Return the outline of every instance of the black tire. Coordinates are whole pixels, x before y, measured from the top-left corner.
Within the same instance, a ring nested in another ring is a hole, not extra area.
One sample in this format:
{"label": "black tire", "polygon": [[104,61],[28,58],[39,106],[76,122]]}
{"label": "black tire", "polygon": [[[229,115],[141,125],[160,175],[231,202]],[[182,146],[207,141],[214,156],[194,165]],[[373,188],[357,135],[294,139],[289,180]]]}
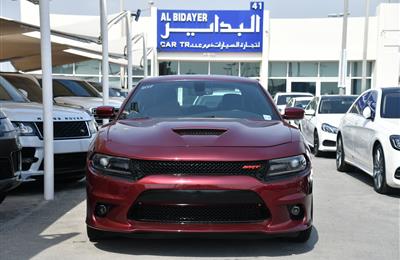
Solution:
{"label": "black tire", "polygon": [[388,194],[390,191],[390,187],[387,185],[386,178],[385,159],[383,150],[381,145],[377,144],[374,149],[373,156],[373,172],[374,190],[377,192],[381,194]]}
{"label": "black tire", "polygon": [[6,193],[0,193],[0,204],[3,202],[6,196]]}
{"label": "black tire", "polygon": [[298,232],[298,233],[295,237],[291,238],[291,241],[298,243],[304,243],[308,241],[311,235],[312,231],[312,226],[310,226],[310,227],[303,231]]}
{"label": "black tire", "polygon": [[319,157],[323,154],[322,153],[319,149],[319,140],[318,133],[316,131],[314,132],[313,145],[314,145],[312,150],[315,157]]}
{"label": "black tire", "polygon": [[343,145],[343,140],[341,136],[342,135],[338,135],[337,141],[336,156],[336,166],[337,170],[341,172],[345,172],[350,170],[350,165],[348,165],[345,161],[345,155]]}
{"label": "black tire", "polygon": [[89,239],[90,242],[96,242],[110,238],[110,234],[109,236],[108,232],[102,231],[92,228],[88,226],[87,227],[87,235]]}

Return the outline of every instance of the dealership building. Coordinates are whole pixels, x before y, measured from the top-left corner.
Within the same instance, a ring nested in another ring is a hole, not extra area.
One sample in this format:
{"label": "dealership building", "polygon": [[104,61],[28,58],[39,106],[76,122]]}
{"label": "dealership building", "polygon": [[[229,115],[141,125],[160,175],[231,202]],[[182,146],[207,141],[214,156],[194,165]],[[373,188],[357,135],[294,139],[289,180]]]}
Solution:
{"label": "dealership building", "polygon": [[[137,36],[133,43],[134,68],[133,73],[135,83],[143,77],[143,57],[148,58],[148,75],[155,76],[159,75],[192,74],[229,75],[248,77],[257,79],[273,94],[279,91],[311,92],[316,95],[338,93],[339,69],[342,41],[342,17],[281,19],[271,18],[267,6],[262,2],[249,2],[249,8],[245,10],[160,10],[155,7],[143,14],[137,22],[133,22],[133,34]],[[381,3],[377,8],[375,14],[369,17],[367,55],[367,88],[375,88],[399,85],[400,61],[400,3]],[[348,21],[346,56],[347,60],[346,87],[346,94],[359,94],[361,90],[364,26],[364,17],[350,17]],[[99,17],[78,15],[62,15],[52,14],[51,19],[52,29],[82,35],[96,37],[100,36]],[[53,74],[81,77],[90,80],[101,81],[101,60],[87,54],[86,60],[53,67]],[[109,31],[110,53],[124,55],[126,42],[123,25],[115,25]],[[8,18],[31,24],[39,24],[38,12],[33,12],[31,8],[37,8],[27,1],[17,1],[20,9],[17,15]],[[110,81],[112,85],[119,86],[126,84],[126,71],[124,63],[111,63],[110,68]],[[88,48],[100,51],[102,46],[94,44],[86,44]],[[144,55],[141,37],[146,41],[146,54]],[[116,15],[109,15],[110,20]]]}

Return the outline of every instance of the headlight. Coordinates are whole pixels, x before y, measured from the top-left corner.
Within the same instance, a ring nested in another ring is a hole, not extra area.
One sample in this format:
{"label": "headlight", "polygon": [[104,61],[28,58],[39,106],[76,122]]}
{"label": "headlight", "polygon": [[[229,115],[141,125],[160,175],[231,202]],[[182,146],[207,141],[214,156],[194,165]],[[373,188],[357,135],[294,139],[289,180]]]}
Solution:
{"label": "headlight", "polygon": [[118,177],[127,178],[131,179],[133,177],[131,169],[131,160],[126,158],[116,157],[99,154],[95,154],[92,158],[92,166],[97,170],[106,175],[109,175]]}
{"label": "headlight", "polygon": [[23,136],[36,136],[37,134],[35,125],[31,122],[13,122],[12,124],[20,135]]}
{"label": "headlight", "polygon": [[331,125],[324,123],[323,123],[321,127],[322,130],[329,133],[337,134],[338,130],[339,129]]}
{"label": "headlight", "polygon": [[12,124],[9,120],[8,118],[4,118],[0,119],[0,139],[3,138],[8,138],[15,134],[15,129]]}
{"label": "headlight", "polygon": [[307,168],[307,161],[304,155],[299,155],[297,156],[289,157],[285,158],[270,160],[269,162],[269,166],[267,174],[267,177],[271,177],[281,175],[297,172],[304,170]]}
{"label": "headlight", "polygon": [[98,129],[98,126],[95,120],[92,120],[87,122],[88,123],[88,127],[90,131],[90,132],[93,136],[94,133],[95,135]]}
{"label": "headlight", "polygon": [[400,135],[391,135],[390,137],[390,141],[393,148],[397,150],[400,150]]}

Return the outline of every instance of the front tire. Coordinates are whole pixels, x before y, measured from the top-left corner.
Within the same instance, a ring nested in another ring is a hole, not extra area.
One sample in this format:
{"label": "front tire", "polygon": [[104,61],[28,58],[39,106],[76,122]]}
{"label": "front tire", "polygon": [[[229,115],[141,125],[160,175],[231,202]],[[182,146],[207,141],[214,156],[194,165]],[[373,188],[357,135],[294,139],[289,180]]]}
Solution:
{"label": "front tire", "polygon": [[319,139],[317,131],[314,132],[313,145],[314,145],[313,148],[313,153],[315,157],[320,157],[322,153],[319,149]]}
{"label": "front tire", "polygon": [[336,166],[337,170],[341,172],[345,172],[349,170],[350,168],[350,167],[345,161],[345,155],[344,151],[343,142],[341,135],[339,135],[337,140],[336,159]]}
{"label": "front tire", "polygon": [[6,196],[6,193],[0,193],[0,204],[3,202]]}
{"label": "front tire", "polygon": [[383,150],[382,146],[379,144],[375,147],[373,155],[373,172],[374,190],[379,193],[381,194],[385,194],[389,193],[390,189],[388,185],[387,186],[386,178],[385,159]]}

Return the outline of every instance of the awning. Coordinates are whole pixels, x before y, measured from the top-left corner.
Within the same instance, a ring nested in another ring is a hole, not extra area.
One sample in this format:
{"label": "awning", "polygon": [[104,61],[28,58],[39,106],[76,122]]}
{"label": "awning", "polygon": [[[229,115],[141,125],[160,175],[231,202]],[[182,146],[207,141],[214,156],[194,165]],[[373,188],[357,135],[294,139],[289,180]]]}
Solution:
{"label": "awning", "polygon": [[[40,28],[37,26],[16,21],[0,17],[0,62],[10,61],[17,70],[26,71],[41,70],[40,45]],[[92,59],[101,59],[101,51],[85,48],[85,45],[89,46],[97,43],[97,39],[92,37],[88,37],[66,33],[58,31],[52,31],[52,38],[57,38],[52,43],[52,65],[55,66]],[[126,59],[121,55],[110,55],[110,62],[122,65],[126,65]]]}

